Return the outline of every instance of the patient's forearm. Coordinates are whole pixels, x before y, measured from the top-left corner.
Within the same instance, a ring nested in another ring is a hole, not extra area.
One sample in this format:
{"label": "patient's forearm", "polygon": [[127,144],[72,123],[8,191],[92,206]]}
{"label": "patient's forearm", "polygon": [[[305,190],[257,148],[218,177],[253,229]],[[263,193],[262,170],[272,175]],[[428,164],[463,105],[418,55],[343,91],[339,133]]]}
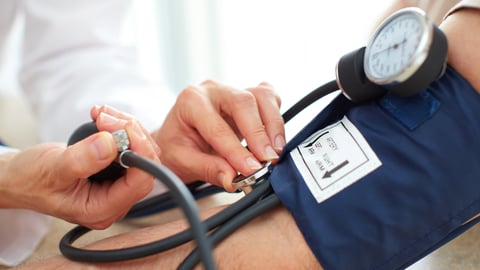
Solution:
{"label": "patient's forearm", "polygon": [[[290,214],[283,207],[279,208],[260,217],[240,229],[216,247],[214,254],[219,269],[320,269],[319,265],[304,240]],[[476,10],[464,9],[453,14],[440,26],[449,39],[449,47],[448,58],[449,64],[461,74],[480,92],[480,29],[480,11]],[[171,269],[176,269],[193,247],[193,243],[188,243],[176,249],[156,255],[141,259],[116,263],[89,265],[69,261],[60,256],[36,263],[27,265],[20,269],[56,269],[60,268],[71,269],[150,269],[154,268]],[[117,236],[92,244],[90,248],[99,249],[107,249],[131,246],[164,238],[182,229],[186,226],[184,222],[175,222],[167,225],[151,227]],[[207,215],[213,214],[216,210],[212,210]]]}
{"label": "patient's forearm", "polygon": [[[215,249],[214,254],[218,269],[321,269],[316,259],[305,242],[292,217],[284,207],[280,207],[254,220],[240,229],[218,245]],[[63,257],[59,256],[39,262],[26,265],[19,269],[150,269],[154,268],[169,269],[176,269],[193,248],[193,243],[190,242],[175,249],[145,258],[115,263],[89,265],[70,261]],[[153,241],[157,239],[162,239],[174,233],[184,229],[187,225],[183,220],[167,224],[141,229],[100,241],[88,247],[94,249],[107,249],[127,247]],[[212,215],[220,209],[215,209],[208,212],[206,216]]]}

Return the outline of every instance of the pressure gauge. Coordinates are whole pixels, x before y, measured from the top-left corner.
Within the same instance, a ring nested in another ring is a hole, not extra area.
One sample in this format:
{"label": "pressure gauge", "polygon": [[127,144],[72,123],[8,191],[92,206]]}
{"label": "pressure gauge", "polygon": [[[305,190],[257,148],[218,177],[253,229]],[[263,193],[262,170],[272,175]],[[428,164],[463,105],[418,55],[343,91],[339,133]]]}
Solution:
{"label": "pressure gauge", "polygon": [[433,22],[429,20],[421,9],[415,8],[404,8],[394,13],[381,23],[366,47],[364,58],[364,69],[366,77],[372,82],[394,92],[399,95],[404,96],[408,96],[413,94],[426,87],[442,75],[446,67],[447,47],[447,40],[444,34]]}

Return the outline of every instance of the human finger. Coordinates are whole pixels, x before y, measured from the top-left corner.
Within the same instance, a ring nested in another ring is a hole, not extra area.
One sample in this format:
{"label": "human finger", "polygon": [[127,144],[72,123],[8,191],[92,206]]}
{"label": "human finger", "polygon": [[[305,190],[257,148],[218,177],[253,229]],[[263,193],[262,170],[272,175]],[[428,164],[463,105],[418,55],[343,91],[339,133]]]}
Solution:
{"label": "human finger", "polygon": [[[254,154],[256,160],[265,161],[274,160],[278,158],[278,154],[272,146],[270,139],[267,134],[259,109],[259,105],[257,102],[256,97],[252,92],[234,89],[223,85],[215,86],[211,86],[209,82],[206,83],[208,94],[214,105],[219,108],[221,114],[228,116],[223,119],[231,118],[230,123],[234,123],[233,128],[239,131],[241,136],[247,141],[249,151]],[[218,144],[215,148],[218,152],[229,160],[236,159],[233,152],[224,150],[222,144]],[[242,171],[242,173],[249,173],[252,171]]]}
{"label": "human finger", "polygon": [[[114,132],[122,129],[126,131],[129,141],[129,149],[144,158],[159,162],[158,158],[159,148],[150,136],[136,119],[127,117],[122,120],[103,111],[98,114],[96,119],[96,123],[99,129],[110,132]],[[113,182],[109,188],[106,207],[111,206],[117,209],[122,209],[130,206],[137,201],[145,196],[153,187],[153,177],[139,169],[133,167],[127,169],[125,176]],[[114,114],[120,117],[121,114]]]}
{"label": "human finger", "polygon": [[[281,100],[279,96],[277,95],[273,89],[273,86],[266,82],[261,82],[257,87],[246,89],[250,91],[256,98],[261,119],[269,138],[271,143],[275,150],[279,153],[281,152],[286,143],[285,136],[284,121],[282,117],[280,112]],[[251,147],[250,142],[248,147]]]}
{"label": "human finger", "polygon": [[99,130],[106,130],[104,131],[114,132],[124,128],[129,122],[136,122],[136,127],[140,130],[143,135],[141,139],[143,143],[148,143],[154,150],[157,156],[160,156],[161,152],[159,147],[155,141],[141,124],[134,118],[129,118],[127,117],[123,118],[119,118],[116,116],[124,117],[120,112],[119,114],[115,113],[112,115],[105,112],[101,111],[96,118],[96,123]]}
{"label": "human finger", "polygon": [[230,192],[234,191],[232,183],[235,176],[237,176],[237,170],[233,169],[231,165],[226,160],[220,156],[212,154],[208,152],[197,151],[196,149],[185,145],[177,144],[175,146],[175,151],[165,151],[162,156],[162,160],[165,160],[168,167],[183,179],[187,181],[196,180],[200,179],[214,185],[220,186]]}
{"label": "human finger", "polygon": [[98,132],[68,147],[60,157],[59,160],[58,173],[65,179],[73,179],[86,178],[108,166],[117,156],[117,150],[112,135],[107,132]]}
{"label": "human finger", "polygon": [[[222,111],[225,105],[221,104],[222,99],[209,95],[207,87],[217,87],[214,85],[191,86],[182,91],[178,97],[176,106],[179,119],[198,133],[205,142],[214,149],[217,154],[228,160],[229,164],[242,173],[249,173],[262,167],[261,165],[253,154],[244,147],[234,131],[224,118],[225,112]],[[223,95],[225,100],[233,96],[231,89],[222,88]],[[268,136],[264,138],[268,143]]]}
{"label": "human finger", "polygon": [[[88,188],[89,192],[88,199],[84,204],[85,214],[78,215],[82,217],[71,217],[75,220],[81,220],[82,224],[91,228],[100,229],[110,225],[113,222],[124,216],[126,211],[143,198],[152,190],[154,178],[153,176],[135,167],[129,167],[125,175],[114,181],[94,183]],[[139,155],[148,159],[158,161],[158,158],[153,150],[146,141],[146,136],[136,121],[128,121],[123,128],[127,133],[130,143],[130,149]]]}
{"label": "human finger", "polygon": [[107,105],[96,105],[91,108],[90,112],[91,118],[95,121],[96,119],[102,112],[120,119],[127,120],[131,120],[135,118],[135,117],[130,114],[127,113],[119,110],[111,106]]}
{"label": "human finger", "polygon": [[[154,177],[147,172],[144,171],[135,167],[131,167],[127,169],[126,176],[116,181],[112,185],[110,195],[109,202],[120,207],[129,207],[147,195],[153,188]],[[140,125],[137,121],[129,121],[124,127],[125,131],[127,132],[130,143],[130,150],[136,154],[144,158],[155,162],[160,163],[159,159],[154,149],[149,142],[148,135],[144,133]]]}

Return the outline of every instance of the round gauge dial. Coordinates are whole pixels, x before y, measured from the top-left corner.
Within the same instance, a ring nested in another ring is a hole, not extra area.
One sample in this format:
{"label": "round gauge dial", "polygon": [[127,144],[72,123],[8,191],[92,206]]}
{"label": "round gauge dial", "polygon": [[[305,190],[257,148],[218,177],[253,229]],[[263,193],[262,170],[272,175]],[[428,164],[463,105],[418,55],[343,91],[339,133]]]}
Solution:
{"label": "round gauge dial", "polygon": [[382,96],[388,91],[403,97],[416,95],[426,88],[443,74],[446,68],[448,44],[445,34],[432,22],[428,19],[423,11],[418,8],[405,8],[396,12],[383,21],[375,32],[368,45],[345,55],[338,62],[336,68],[337,85],[350,100],[357,102],[368,101]]}
{"label": "round gauge dial", "polygon": [[428,53],[428,48],[432,41],[433,31],[425,17],[419,10],[409,10],[409,12],[404,11],[394,15],[387,20],[383,24],[376,33],[367,47],[365,58],[365,69],[367,77],[372,81],[381,84],[389,83],[395,81],[401,81],[414,72],[416,67],[423,63]]}

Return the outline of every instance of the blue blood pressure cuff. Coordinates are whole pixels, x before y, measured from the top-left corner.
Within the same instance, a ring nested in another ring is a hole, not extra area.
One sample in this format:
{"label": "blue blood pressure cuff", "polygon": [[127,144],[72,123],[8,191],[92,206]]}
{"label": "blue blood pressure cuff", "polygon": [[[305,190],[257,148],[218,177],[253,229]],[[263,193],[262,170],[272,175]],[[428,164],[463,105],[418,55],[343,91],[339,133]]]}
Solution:
{"label": "blue blood pressure cuff", "polygon": [[341,95],[335,99],[288,143],[278,163],[273,169],[270,180],[275,192],[293,216],[306,241],[324,269],[403,269],[463,232],[479,220],[471,218],[480,213],[480,108],[480,96],[467,81],[449,67],[445,75],[417,96],[402,98],[387,94],[382,99],[362,104],[354,104]]}

